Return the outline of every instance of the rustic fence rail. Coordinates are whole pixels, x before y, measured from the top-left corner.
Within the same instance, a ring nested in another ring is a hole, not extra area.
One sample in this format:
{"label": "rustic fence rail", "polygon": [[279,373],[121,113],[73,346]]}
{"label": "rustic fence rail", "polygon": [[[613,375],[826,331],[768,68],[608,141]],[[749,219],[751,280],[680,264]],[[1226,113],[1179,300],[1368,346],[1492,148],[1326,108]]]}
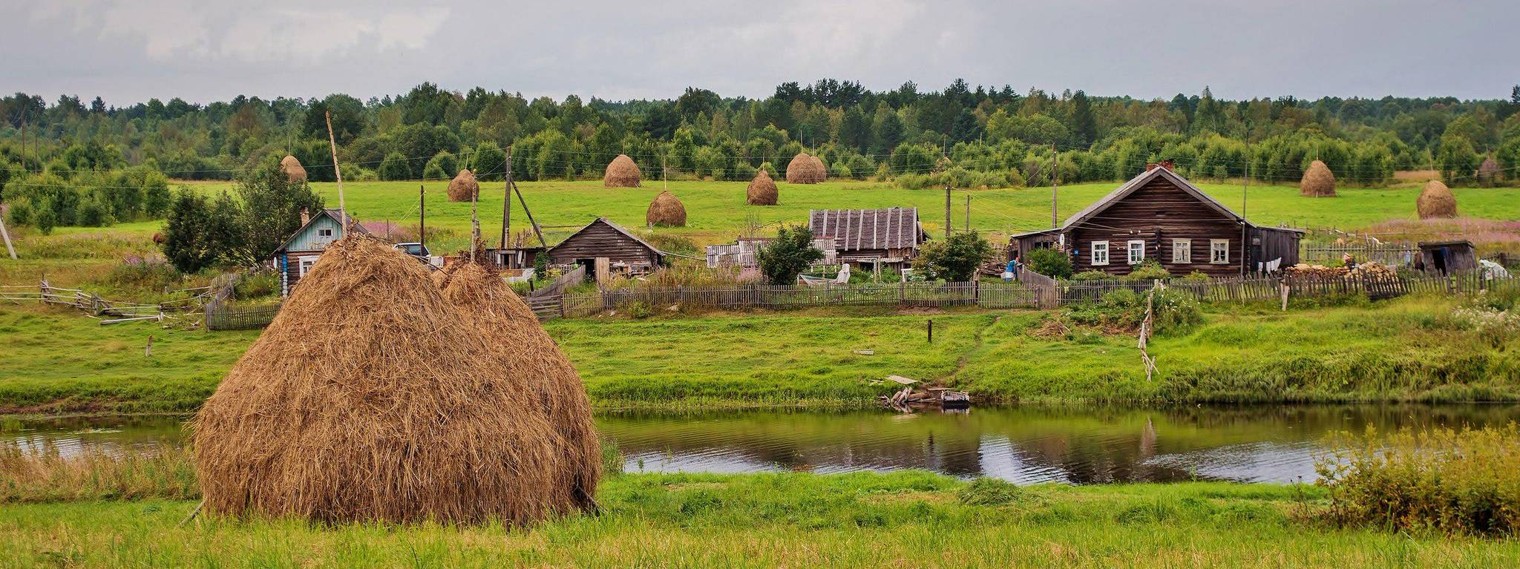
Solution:
{"label": "rustic fence rail", "polygon": [[1374,262],[1391,266],[1409,266],[1420,253],[1415,245],[1390,243],[1374,244],[1362,244],[1328,245],[1308,244],[1303,247],[1301,262],[1313,264],[1341,264],[1344,254],[1351,254],[1359,263]]}
{"label": "rustic fence rail", "polygon": [[282,302],[250,303],[240,303],[229,300],[215,299],[207,303],[205,310],[205,324],[207,329],[219,331],[232,330],[246,330],[263,328],[272,322],[282,306]]}

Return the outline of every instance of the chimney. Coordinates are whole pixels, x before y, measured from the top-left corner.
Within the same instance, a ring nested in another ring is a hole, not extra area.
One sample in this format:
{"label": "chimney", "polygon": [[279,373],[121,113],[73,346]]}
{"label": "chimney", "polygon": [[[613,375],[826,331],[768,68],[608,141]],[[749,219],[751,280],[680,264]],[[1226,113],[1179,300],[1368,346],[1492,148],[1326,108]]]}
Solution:
{"label": "chimney", "polygon": [[309,223],[310,219],[310,215],[308,209],[303,207],[300,212],[301,225],[304,226]]}
{"label": "chimney", "polygon": [[1164,168],[1169,171],[1174,171],[1174,164],[1172,160],[1165,160],[1160,163],[1160,166]]}
{"label": "chimney", "polygon": [[1174,171],[1174,163],[1170,160],[1165,160],[1159,163],[1147,163],[1145,172],[1149,172],[1159,167],[1170,171]]}

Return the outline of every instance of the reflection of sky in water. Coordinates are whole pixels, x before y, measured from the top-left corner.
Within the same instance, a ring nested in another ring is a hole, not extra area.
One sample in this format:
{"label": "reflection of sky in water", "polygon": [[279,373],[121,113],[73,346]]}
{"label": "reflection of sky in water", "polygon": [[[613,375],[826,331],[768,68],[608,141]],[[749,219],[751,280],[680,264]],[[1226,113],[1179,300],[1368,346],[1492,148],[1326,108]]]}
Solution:
{"label": "reflection of sky in water", "polygon": [[1146,460],[1145,464],[1166,466],[1196,473],[1201,478],[1229,480],[1247,482],[1312,482],[1318,479],[1314,467],[1315,460],[1320,454],[1321,445],[1304,442],[1287,444],[1268,442],[1259,442],[1220,447],[1176,454],[1157,455]]}

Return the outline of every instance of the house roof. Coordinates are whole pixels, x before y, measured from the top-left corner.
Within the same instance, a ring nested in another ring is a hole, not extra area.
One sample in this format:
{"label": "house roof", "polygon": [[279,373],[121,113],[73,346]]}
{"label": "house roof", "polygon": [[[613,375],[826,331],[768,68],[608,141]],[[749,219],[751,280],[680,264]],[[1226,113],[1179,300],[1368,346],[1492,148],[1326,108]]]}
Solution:
{"label": "house roof", "polygon": [[891,249],[914,248],[929,237],[919,224],[917,208],[904,208],[894,207],[885,209],[829,210],[811,210],[809,226],[815,238],[834,238],[838,244],[838,250],[843,251],[870,249]]}
{"label": "house roof", "polygon": [[354,217],[350,215],[343,214],[349,222],[345,225],[340,218],[339,210],[325,208],[316,215],[311,217],[308,221],[295,231],[276,249],[275,253],[287,250],[291,243],[295,241],[297,237],[301,235],[320,219],[327,217],[340,224],[340,227],[347,227],[361,234],[368,234],[368,231],[364,229]]}
{"label": "house roof", "polygon": [[1123,199],[1158,178],[1163,178],[1215,211],[1238,222],[1249,222],[1168,168],[1158,166],[1131,179],[1104,197],[1068,218],[1061,225],[1062,231],[1096,216]]}
{"label": "house roof", "polygon": [[664,257],[666,253],[634,234],[604,217],[600,217],[583,227],[564,239],[554,246],[549,248],[548,252],[555,249],[598,224],[603,224],[626,236],[654,252],[658,255]]}
{"label": "house roof", "polygon": [[1464,239],[1455,239],[1451,240],[1427,241],[1418,242],[1417,247],[1422,248],[1446,247],[1455,246],[1464,246],[1470,248],[1474,246],[1470,240]]}

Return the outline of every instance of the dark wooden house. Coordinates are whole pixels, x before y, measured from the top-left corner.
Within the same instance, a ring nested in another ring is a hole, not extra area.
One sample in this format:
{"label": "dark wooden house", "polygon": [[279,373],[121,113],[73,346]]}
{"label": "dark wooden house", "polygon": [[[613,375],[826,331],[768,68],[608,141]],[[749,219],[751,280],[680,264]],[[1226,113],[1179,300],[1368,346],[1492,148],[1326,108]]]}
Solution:
{"label": "dark wooden house", "polygon": [[1444,275],[1456,272],[1470,271],[1478,268],[1478,260],[1473,243],[1467,240],[1448,240],[1446,241],[1424,242],[1417,243],[1420,250],[1420,260],[1424,270]]}
{"label": "dark wooden house", "polygon": [[585,265],[589,274],[595,274],[597,258],[606,258],[612,271],[633,274],[643,274],[651,271],[663,264],[665,253],[623,228],[604,218],[598,218],[545,252],[551,265]]}
{"label": "dark wooden house", "polygon": [[[327,246],[341,237],[343,224],[338,209],[324,209],[316,215],[305,220],[302,226],[287,239],[272,255],[271,265],[281,276],[281,295],[288,295],[290,291],[313,267]],[[348,226],[352,232],[367,233],[357,221],[348,215]]]}
{"label": "dark wooden house", "polygon": [[1038,248],[1055,248],[1069,253],[1075,272],[1097,270],[1124,276],[1148,258],[1157,260],[1174,276],[1200,272],[1216,277],[1236,276],[1260,271],[1273,263],[1283,268],[1297,264],[1302,230],[1256,226],[1212,198],[1164,165],[1152,165],[1144,172],[1066,220],[1060,227],[1012,236],[1010,247],[1016,256]]}
{"label": "dark wooden house", "polygon": [[928,239],[928,235],[920,225],[917,208],[894,208],[879,209],[811,210],[809,226],[815,239],[831,239],[835,240],[836,260],[841,263],[878,264],[885,266],[901,266],[916,257],[920,245]]}

